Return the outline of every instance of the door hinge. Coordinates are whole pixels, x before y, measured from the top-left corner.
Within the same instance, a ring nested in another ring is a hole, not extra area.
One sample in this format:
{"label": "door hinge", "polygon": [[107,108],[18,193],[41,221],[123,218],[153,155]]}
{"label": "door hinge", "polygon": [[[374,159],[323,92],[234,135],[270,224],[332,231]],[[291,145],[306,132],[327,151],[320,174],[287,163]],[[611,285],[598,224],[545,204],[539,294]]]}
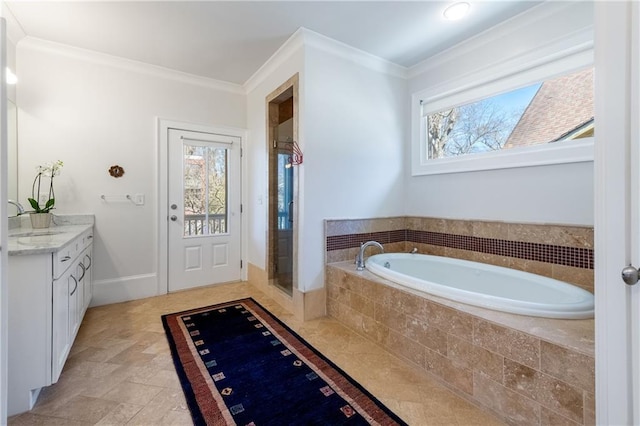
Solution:
{"label": "door hinge", "polygon": [[240,154],[242,158],[243,156],[243,148],[240,148]]}
{"label": "door hinge", "polygon": [[240,213],[243,213],[243,204],[241,204],[240,207]]}
{"label": "door hinge", "polygon": [[273,147],[274,149],[277,148],[277,140],[274,139],[273,142]]}
{"label": "door hinge", "polygon": [[243,262],[244,261],[240,260],[240,267],[242,270],[243,266]]}

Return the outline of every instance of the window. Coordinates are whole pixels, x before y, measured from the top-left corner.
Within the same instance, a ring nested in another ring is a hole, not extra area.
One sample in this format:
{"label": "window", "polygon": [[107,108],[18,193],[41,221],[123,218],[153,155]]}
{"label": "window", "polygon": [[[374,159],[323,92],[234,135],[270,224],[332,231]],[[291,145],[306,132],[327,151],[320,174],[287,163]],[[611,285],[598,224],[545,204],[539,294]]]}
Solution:
{"label": "window", "polygon": [[227,149],[195,143],[195,144],[184,142],[183,163],[184,175],[183,179],[184,195],[184,236],[210,235],[227,233],[227,223],[228,207],[227,198],[228,154]]}
{"label": "window", "polygon": [[[594,112],[593,91],[593,49],[586,43],[571,49],[567,55],[537,56],[538,52],[531,52],[529,62],[512,58],[505,62],[484,68],[431,86],[412,95],[412,175],[437,174],[593,161]],[[440,73],[446,75],[444,68]]]}
{"label": "window", "polygon": [[423,112],[428,158],[437,159],[489,152],[521,147],[563,142],[594,136],[593,68],[580,71],[571,73],[504,93],[461,105],[429,112],[428,105],[423,104]]}

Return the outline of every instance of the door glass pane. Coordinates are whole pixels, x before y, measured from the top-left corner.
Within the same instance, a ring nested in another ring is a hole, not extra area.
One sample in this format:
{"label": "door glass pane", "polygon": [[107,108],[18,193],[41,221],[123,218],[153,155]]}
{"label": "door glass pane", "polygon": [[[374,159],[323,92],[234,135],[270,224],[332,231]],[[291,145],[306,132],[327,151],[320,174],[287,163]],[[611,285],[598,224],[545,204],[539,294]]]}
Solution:
{"label": "door glass pane", "polygon": [[228,150],[224,148],[194,144],[185,143],[183,151],[183,163],[184,177],[183,181],[184,195],[184,236],[193,236],[223,234],[227,233],[228,204],[227,199],[228,175],[227,171],[228,165]]}
{"label": "door glass pane", "polygon": [[278,196],[278,229],[284,230],[292,228],[293,220],[293,204],[293,169],[289,162],[290,154],[286,153],[278,153],[277,162],[278,160],[278,186],[277,190]]}

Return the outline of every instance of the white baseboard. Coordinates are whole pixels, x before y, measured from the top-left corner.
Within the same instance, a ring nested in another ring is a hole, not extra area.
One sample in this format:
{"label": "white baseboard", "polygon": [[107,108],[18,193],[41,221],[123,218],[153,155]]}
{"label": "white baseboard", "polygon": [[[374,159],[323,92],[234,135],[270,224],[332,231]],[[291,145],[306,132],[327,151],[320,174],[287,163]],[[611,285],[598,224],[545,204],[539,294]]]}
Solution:
{"label": "white baseboard", "polygon": [[106,280],[96,280],[93,284],[93,295],[90,306],[92,307],[150,297],[158,295],[158,277],[155,272],[150,274],[142,274]]}

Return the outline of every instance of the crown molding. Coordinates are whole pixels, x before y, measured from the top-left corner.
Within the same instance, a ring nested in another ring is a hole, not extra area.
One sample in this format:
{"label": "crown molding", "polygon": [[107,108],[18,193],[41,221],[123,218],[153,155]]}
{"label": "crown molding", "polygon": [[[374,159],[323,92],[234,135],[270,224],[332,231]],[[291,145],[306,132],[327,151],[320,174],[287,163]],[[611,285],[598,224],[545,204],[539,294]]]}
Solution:
{"label": "crown molding", "polygon": [[359,65],[373,70],[382,73],[405,79],[407,78],[407,68],[376,56],[308,29],[300,26],[283,44],[243,85],[247,93],[253,90],[296,52],[300,49],[310,47],[327,52],[333,55],[353,62]]}
{"label": "crown molding", "polygon": [[[552,1],[543,3],[509,19],[474,36],[409,68],[406,77],[410,79],[440,67],[463,56],[471,54],[487,45],[509,37],[522,31],[522,26],[539,22],[543,25],[552,17],[573,7],[585,7],[579,2],[556,2]],[[543,46],[539,46],[536,50],[541,50],[550,48],[574,50],[570,47],[559,47],[568,42],[582,45],[576,49],[581,50],[588,44],[593,47],[593,26],[589,25],[575,31],[567,37],[566,34]],[[517,61],[517,58],[509,58],[502,62]],[[527,52],[519,56],[525,57]]]}
{"label": "crown molding", "polygon": [[321,34],[305,28],[301,28],[305,45],[319,49],[338,57],[351,61],[366,68],[385,74],[405,79],[407,78],[408,68],[384,59],[354,47]]}
{"label": "crown molding", "polygon": [[205,87],[210,89],[245,95],[245,91],[241,85],[236,84],[195,75],[162,67],[120,57],[49,41],[29,36],[27,36],[20,41],[18,47],[59,55],[78,60],[90,62],[99,65],[112,67],[124,70],[193,85]]}
{"label": "crown molding", "polygon": [[267,60],[252,76],[247,79],[243,86],[246,94],[252,91],[278,68],[300,49],[303,48],[304,42],[304,38],[302,34],[304,29],[301,27],[292,34]]}
{"label": "crown molding", "polygon": [[30,36],[21,37],[19,44],[20,48],[25,48],[59,55],[100,65],[109,66],[125,70],[223,91],[239,94],[247,94],[253,90],[296,52],[306,47],[316,48],[378,72],[406,79],[407,75],[407,68],[393,63],[358,49],[315,32],[301,27],[288,38],[278,49],[243,85],[207,78],[124,58],[54,42]]}

